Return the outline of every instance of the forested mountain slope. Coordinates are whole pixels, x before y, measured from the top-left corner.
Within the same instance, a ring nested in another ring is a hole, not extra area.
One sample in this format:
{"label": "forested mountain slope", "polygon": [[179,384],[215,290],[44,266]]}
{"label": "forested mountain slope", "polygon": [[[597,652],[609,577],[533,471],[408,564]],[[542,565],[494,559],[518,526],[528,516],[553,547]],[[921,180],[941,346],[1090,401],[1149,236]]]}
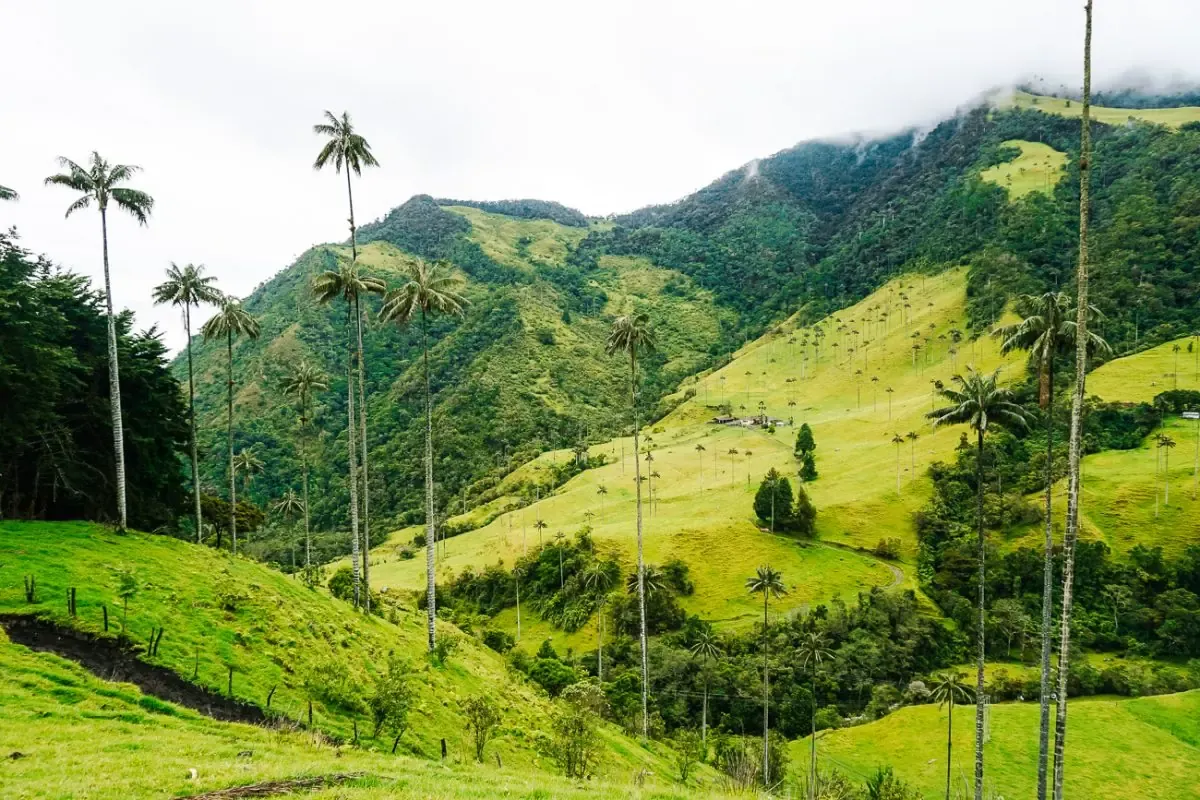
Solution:
{"label": "forested mountain slope", "polygon": [[[675,204],[651,207],[605,222],[593,222],[559,205],[532,201],[458,204],[417,196],[359,232],[364,263],[394,285],[405,253],[451,261],[467,279],[472,306],[462,322],[438,321],[432,355],[439,507],[468,503],[510,468],[544,449],[602,440],[625,431],[623,365],[603,355],[603,340],[612,317],[632,309],[648,311],[659,333],[660,351],[647,362],[641,399],[643,420],[670,409],[656,405],[688,375],[720,363],[736,345],[795,312],[802,323],[855,303],[893,275],[968,265],[966,330],[987,327],[1016,293],[1070,287],[1076,246],[1078,122],[1046,100],[972,108],[931,128],[874,139],[809,142],[744,166]],[[1119,125],[1095,125],[1093,251],[1096,255],[1094,301],[1106,314],[1103,331],[1118,353],[1189,332],[1195,325],[1200,286],[1193,271],[1200,259],[1200,123],[1177,120],[1171,127],[1144,121],[1131,109]],[[275,388],[286,364],[303,356],[323,365],[332,377],[317,414],[322,436],[313,509],[318,526],[344,526],[345,488],[343,308],[317,308],[308,291],[312,275],[333,265],[341,245],[313,249],[255,293],[246,306],[263,320],[263,338],[234,344],[238,386],[237,448],[256,443],[279,467],[250,486],[250,497],[260,504],[300,482],[293,444],[295,415]],[[420,519],[420,409],[415,334],[372,326],[366,336],[375,512],[386,524]],[[222,347],[200,346],[204,472],[211,486],[225,485],[221,446]]]}

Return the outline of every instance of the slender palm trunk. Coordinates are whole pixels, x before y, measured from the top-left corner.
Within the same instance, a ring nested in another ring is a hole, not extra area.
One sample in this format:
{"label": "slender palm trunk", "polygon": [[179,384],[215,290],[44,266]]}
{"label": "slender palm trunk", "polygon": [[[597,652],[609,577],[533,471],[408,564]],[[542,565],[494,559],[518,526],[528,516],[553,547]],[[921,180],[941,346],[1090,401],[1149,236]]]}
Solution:
{"label": "slender palm trunk", "polygon": [[768,619],[769,589],[764,588],[764,617],[763,640],[763,675],[764,679],[763,690],[763,774],[765,787],[770,787],[769,760],[769,669],[768,650],[769,646],[768,631]]}
{"label": "slender palm trunk", "polygon": [[309,507],[309,467],[307,449],[306,444],[302,453],[302,479],[304,510],[303,514],[304,522],[305,544],[305,567],[307,571],[311,568],[311,541]]}
{"label": "slender palm trunk", "polygon": [[[362,492],[362,530],[363,534],[362,567],[363,595],[365,611],[369,614],[371,609],[370,600],[369,562],[370,555],[369,514],[368,448],[367,435],[367,413],[365,399],[365,371],[363,349],[363,335],[362,316],[357,295],[354,300],[357,332],[358,404],[360,429]],[[353,232],[353,217],[351,217],[351,224]]]}
{"label": "slender palm trunk", "polygon": [[103,262],[107,311],[108,357],[110,401],[115,457],[118,515],[122,531],[127,527],[126,479],[125,467],[123,429],[116,330],[110,275],[107,235],[106,207],[101,206]]}
{"label": "slender palm trunk", "polygon": [[601,683],[603,680],[603,599],[598,606],[597,617],[598,647],[597,658],[597,678]]}
{"label": "slender palm trunk", "polygon": [[1085,6],[1084,80],[1081,119],[1079,254],[1077,269],[1076,363],[1076,380],[1073,393],[1068,455],[1068,507],[1064,547],[1063,589],[1058,686],[1055,732],[1053,794],[1054,800],[1062,800],[1065,745],[1067,726],[1067,696],[1070,648],[1070,627],[1073,602],[1074,558],[1078,530],[1082,417],[1087,365],[1088,259],[1088,235],[1091,156],[1090,112],[1092,3],[1088,0]]}
{"label": "slender palm trunk", "polygon": [[233,441],[233,389],[232,332],[228,332],[227,337],[227,446],[229,465],[230,497],[230,516],[231,548],[232,554],[236,556],[237,548],[236,507],[237,500],[236,493],[236,472],[234,460]]}
{"label": "slender palm trunk", "polygon": [[427,546],[426,550],[427,586],[427,633],[429,650],[433,651],[435,644],[436,594],[434,567],[435,524],[434,520],[432,424],[431,388],[428,353],[427,321],[424,309],[422,309],[422,333],[425,394],[426,429],[425,434],[425,468],[426,532]]}
{"label": "slender palm trunk", "polygon": [[1054,587],[1053,582],[1053,536],[1052,513],[1053,459],[1053,361],[1048,350],[1043,353],[1043,374],[1049,379],[1045,396],[1047,420],[1047,447],[1046,454],[1044,511],[1045,517],[1044,540],[1041,667],[1039,748],[1037,800],[1046,800],[1048,766],[1051,681],[1052,619]]}
{"label": "slender palm trunk", "polygon": [[350,318],[353,313],[351,303],[347,299],[347,403],[348,424],[347,430],[351,524],[351,545],[353,600],[355,608],[360,608],[360,568],[359,509],[357,455],[357,421],[355,411],[354,370],[354,350],[350,327]]}
{"label": "slender palm trunk", "polygon": [[184,304],[184,311],[185,331],[187,339],[188,380],[189,396],[190,447],[193,484],[194,508],[197,544],[202,543],[202,518],[198,462],[194,393],[194,377],[190,327],[190,304]]}
{"label": "slender palm trunk", "polygon": [[702,746],[706,761],[707,758],[707,722],[708,694],[709,684],[707,675],[706,674],[703,687],[702,712]]}
{"label": "slender palm trunk", "polygon": [[642,738],[648,737],[648,651],[644,578],[645,574],[643,543],[643,526],[639,439],[637,401],[636,352],[630,351],[631,375],[631,401],[633,421],[633,441],[635,457],[636,515],[637,551],[637,582],[640,624],[639,631],[642,679]]}
{"label": "slender palm trunk", "polygon": [[948,706],[948,726],[947,749],[946,781],[945,796],[945,800],[950,800],[951,796],[951,776],[952,754],[952,730],[953,708],[954,707],[953,696],[951,696]]}
{"label": "slender palm trunk", "polygon": [[810,760],[809,799],[816,800],[817,761],[816,750],[816,739],[817,733],[815,725],[815,718],[817,705],[817,701],[815,691],[815,671],[814,677],[810,685],[812,702],[811,711],[811,727]]}
{"label": "slender palm trunk", "polygon": [[986,620],[985,603],[985,557],[986,549],[984,529],[984,479],[983,470],[984,448],[984,432],[980,428],[977,432],[977,509],[978,565],[978,601],[977,662],[975,740],[975,781],[974,788],[975,800],[983,800],[984,757],[983,759],[984,719],[986,698],[984,689],[985,677],[986,642],[985,633]]}

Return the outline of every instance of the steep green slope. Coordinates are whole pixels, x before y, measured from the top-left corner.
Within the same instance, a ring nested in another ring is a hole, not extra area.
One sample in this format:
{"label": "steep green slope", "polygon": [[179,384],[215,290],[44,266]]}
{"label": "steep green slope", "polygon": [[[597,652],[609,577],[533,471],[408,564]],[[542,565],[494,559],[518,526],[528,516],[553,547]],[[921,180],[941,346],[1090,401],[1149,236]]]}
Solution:
{"label": "steep green slope", "polygon": [[[818,357],[813,329],[792,320],[742,348],[730,363],[685,385],[688,395],[672,413],[644,433],[653,450],[655,506],[646,516],[646,554],[652,564],[676,557],[689,563],[697,592],[683,601],[689,611],[720,623],[744,628],[760,617],[761,607],[745,592],[744,581],[760,563],[770,563],[783,572],[790,594],[776,603],[781,611],[809,607],[835,596],[848,598],[871,586],[915,586],[916,536],[911,517],[930,494],[924,468],[952,454],[961,431],[932,428],[923,415],[930,409],[932,383],[970,365],[989,370],[1005,365],[1005,379],[1019,377],[1019,356],[1000,358],[993,340],[961,341],[954,355],[951,335],[965,315],[965,271],[952,270],[933,277],[905,276],[818,324],[826,335]],[[538,503],[520,507],[517,495],[508,496],[509,510],[478,529],[450,539],[438,567],[439,580],[515,558],[561,531],[569,534],[586,524],[602,547],[612,548],[631,569],[635,542],[632,438],[623,438],[591,447],[590,454],[608,456],[609,464],[584,471]],[[756,414],[761,402],[770,416],[811,424],[816,439],[819,479],[805,486],[818,510],[818,540],[798,541],[761,530],[752,513],[753,494],[764,473],[773,467],[794,478],[798,466],[792,452],[798,427],[782,425],[771,434],[761,429],[710,425],[709,420],[727,402],[738,416]],[[395,553],[418,532],[412,528],[400,531],[374,552],[373,573],[381,584],[410,590],[424,586],[424,559],[401,560]],[[889,538],[901,540],[902,561],[888,565],[862,552]],[[569,451],[547,454],[498,488],[515,490],[537,466],[571,458]],[[577,648],[591,645],[589,625],[581,635],[559,640]],[[891,437],[911,431],[920,437],[897,448]],[[543,539],[533,525],[538,518],[548,523]],[[914,359],[913,341],[922,346]]]}
{"label": "steep green slope", "polygon": [[[1197,775],[1200,771],[1200,692],[1127,700],[1082,699],[1071,702],[1064,794],[1096,800],[1170,800],[1195,796]],[[856,777],[870,774],[878,766],[891,764],[900,777],[914,785],[927,797],[940,797],[945,785],[947,711],[931,705],[904,708],[874,723],[825,733],[819,739],[821,764],[838,768]],[[990,706],[990,740],[984,748],[988,791],[1004,797],[1029,797],[1035,793],[1039,710],[1036,703],[1011,703]],[[952,775],[953,790],[970,789],[974,732],[972,706],[958,706],[955,710]],[[808,759],[808,739],[794,742],[792,754],[797,761]]]}
{"label": "steep green slope", "polygon": [[[1091,105],[1091,116],[1098,122],[1109,125],[1123,125],[1133,120],[1140,120],[1176,129],[1187,123],[1200,121],[1200,106],[1187,106],[1156,108],[1118,108],[1101,105]],[[1081,117],[1081,103],[1077,100],[1041,95],[1020,91],[1014,93],[1010,101],[1002,104],[1075,119]]]}
{"label": "steep green slope", "polygon": [[[432,328],[431,370],[434,393],[440,506],[488,473],[503,474],[514,454],[523,461],[545,448],[576,442],[585,431],[617,433],[623,406],[622,365],[602,352],[611,318],[634,307],[650,310],[660,321],[661,353],[647,365],[646,415],[652,413],[656,398],[705,364],[736,318],[716,306],[711,295],[677,272],[656,268],[644,259],[606,258],[587,271],[564,263],[568,252],[585,231],[549,221],[505,217],[468,207],[439,208],[426,198],[415,198],[379,223],[363,227],[360,261],[372,272],[397,287],[408,254],[451,258],[464,275],[471,304],[463,321],[439,320]],[[296,410],[277,388],[285,372],[302,358],[323,366],[330,375],[330,388],[318,398],[313,514],[317,527],[345,527],[345,309],[317,307],[308,290],[314,275],[332,266],[348,247],[317,247],[252,295],[245,305],[262,323],[261,339],[235,342],[236,449],[253,445],[270,468],[250,485],[249,498],[261,505],[299,483],[299,463],[295,453]],[[419,334],[371,322],[366,337],[373,474],[373,513],[392,522],[421,506],[423,413]],[[225,486],[224,431],[225,343],[197,342],[199,416],[206,483]]]}
{"label": "steep green slope", "polygon": [[[104,682],[70,661],[10,644],[0,631],[0,741],[6,759],[0,774],[6,797],[33,798],[87,797],[93,800],[110,800],[189,795],[264,782],[359,774],[355,780],[304,796],[366,800],[374,798],[614,797],[629,791],[630,771],[620,770],[609,779],[580,784],[537,770],[475,764],[456,738],[449,763],[333,746],[308,733],[221,722],[146,695],[132,685]],[[686,790],[689,797],[710,796],[711,776],[704,775]],[[677,796],[652,778],[648,790],[662,797]]]}
{"label": "steep green slope", "polygon": [[[1104,541],[1113,550],[1124,555],[1136,545],[1160,546],[1169,560],[1180,556],[1189,545],[1200,544],[1200,518],[1195,514],[1200,458],[1200,428],[1196,423],[1168,413],[1157,432],[1169,436],[1176,444],[1165,458],[1152,435],[1134,449],[1104,451],[1083,458],[1081,517],[1084,535]],[[1172,389],[1200,391],[1194,341],[1189,338],[1168,342],[1133,355],[1108,361],[1088,377],[1088,393],[1109,402],[1148,403],[1161,393]],[[1041,532],[1031,529],[1017,532],[1007,545],[1039,547]],[[1066,492],[1064,480],[1055,486],[1055,502],[1065,508]]]}
{"label": "steep green slope", "polygon": [[[425,654],[424,614],[403,604],[387,614],[396,621],[358,616],[349,605],[255,563],[163,537],[133,533],[119,535],[101,527],[80,523],[45,524],[0,522],[0,614],[29,614],[109,640],[121,631],[124,614],[116,594],[124,571],[141,587],[129,602],[127,639],[144,649],[155,627],[165,631],[155,656],[141,652],[140,661],[164,668],[215,693],[226,695],[231,666],[234,698],[263,708],[272,694],[271,710],[298,722],[306,719],[308,701],[313,703],[315,725],[322,732],[350,741],[356,720],[364,745],[389,750],[392,742],[371,740],[365,700],[372,692],[374,676],[386,667],[389,653],[396,652],[409,662],[416,695],[402,749],[416,756],[437,758],[443,737],[458,745],[456,757],[463,757],[464,730],[461,703],[474,696],[487,696],[500,706],[505,720],[494,747],[506,764],[528,769],[554,770],[538,745],[549,726],[550,702],[531,687],[511,677],[501,657],[446,624],[440,634],[460,643],[444,666],[428,660]],[[608,730],[602,774],[619,774],[642,767],[663,775],[671,773],[666,761]],[[21,588],[26,575],[36,580],[36,603],[28,604]],[[77,616],[69,615],[65,599],[69,587],[77,589]],[[110,628],[106,633],[102,606],[107,606]]]}

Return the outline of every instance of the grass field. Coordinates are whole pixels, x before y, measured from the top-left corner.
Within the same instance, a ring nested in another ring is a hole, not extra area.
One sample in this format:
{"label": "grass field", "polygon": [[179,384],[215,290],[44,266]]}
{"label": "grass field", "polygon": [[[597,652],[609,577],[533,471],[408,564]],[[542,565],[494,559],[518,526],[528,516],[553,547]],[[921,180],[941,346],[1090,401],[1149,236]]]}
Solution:
{"label": "grass field", "polygon": [[1007,189],[1010,199],[1016,199],[1036,191],[1050,193],[1058,182],[1065,174],[1067,155],[1043,143],[1009,139],[1002,144],[1020,149],[1020,154],[1011,161],[996,165],[981,172],[980,177],[985,181],[991,182]]}
{"label": "grass field", "polygon": [[[1151,109],[1131,109],[1106,107],[1093,105],[1090,110],[1093,120],[1110,125],[1123,125],[1131,119],[1141,120],[1176,128],[1188,122],[1200,121],[1200,107],[1190,107]],[[1077,119],[1081,114],[1081,106],[1078,101],[1020,92],[1015,92],[1007,104],[1020,108],[1031,109]]]}
{"label": "grass field", "polygon": [[[1112,401],[1137,402],[1150,402],[1159,393],[1177,388],[1181,390],[1200,390],[1200,341],[1185,337],[1103,364],[1087,377],[1087,393]],[[1180,349],[1177,354],[1173,349],[1177,344]]]}
{"label": "grass field", "polygon": [[[1168,557],[1178,556],[1189,544],[1200,544],[1200,506],[1197,477],[1199,431],[1195,422],[1168,415],[1161,431],[1177,443],[1166,460],[1170,472],[1161,471],[1161,454],[1150,436],[1136,449],[1099,452],[1083,458],[1081,521],[1083,536],[1102,539],[1117,553],[1125,553],[1135,545],[1161,546]],[[1175,388],[1192,390],[1200,388],[1196,367],[1197,348],[1188,354],[1189,339],[1185,338],[1105,363],[1087,378],[1088,393],[1109,401],[1150,402],[1158,393]],[[1040,530],[1020,531],[1007,542],[1007,546],[1041,547]],[[1056,486],[1055,504],[1061,509],[1066,507],[1065,481]],[[1181,347],[1177,355],[1173,348],[1177,343]],[[1167,496],[1167,477],[1170,490],[1169,503]]]}
{"label": "grass field", "polygon": [[[877,586],[915,587],[911,564],[917,546],[910,516],[929,496],[925,467],[951,454],[961,431],[932,428],[924,416],[933,403],[932,383],[972,364],[988,370],[1005,364],[1007,378],[1018,375],[1019,357],[1002,359],[991,339],[961,340],[952,356],[950,330],[964,329],[965,271],[957,270],[934,277],[910,276],[895,280],[861,302],[821,323],[827,332],[820,350],[799,345],[806,332],[790,321],[741,349],[731,363],[683,385],[696,394],[643,434],[653,453],[655,505],[646,515],[646,555],[653,564],[677,556],[690,564],[697,594],[684,600],[689,611],[726,625],[749,626],[757,616],[757,606],[744,590],[744,578],[765,561],[782,571],[790,592],[776,607],[787,612]],[[547,521],[546,538],[590,524],[599,546],[618,553],[630,567],[634,551],[634,467],[631,437],[595,445],[590,452],[608,456],[612,463],[583,472],[542,502],[502,515],[484,527],[450,540],[437,568],[442,581],[466,568],[511,561],[523,551],[538,546],[536,519]],[[813,425],[820,478],[806,487],[818,511],[818,540],[798,541],[761,530],[752,515],[753,494],[765,471],[775,466],[796,481],[797,463],[792,454],[797,427],[802,421]],[[424,558],[402,561],[394,557],[395,546],[411,541],[414,529],[397,532],[374,553],[374,580],[395,588],[416,589],[424,585]],[[707,424],[725,401],[740,415],[756,414],[761,402],[769,415],[796,423],[777,427],[775,432]],[[887,537],[901,540],[903,560],[890,565],[852,548],[870,549]],[[526,476],[570,453],[548,453],[523,469]],[[586,632],[554,641],[575,647],[589,641]],[[911,431],[920,437],[897,448],[891,437]],[[922,344],[914,359],[912,343]]]}
{"label": "grass field", "polygon": [[[1071,703],[1065,775],[1065,795],[1092,800],[1178,800],[1199,797],[1196,779],[1200,772],[1200,692],[1134,699],[1079,699]],[[916,786],[926,798],[944,796],[947,711],[932,705],[905,707],[877,722],[824,734],[818,744],[822,766],[835,766],[857,779],[871,774],[877,766],[891,764],[900,777]],[[1035,703],[993,704],[990,713],[990,740],[984,748],[988,790],[1004,798],[1032,797],[1035,793],[1039,706]],[[962,705],[954,709],[952,780],[954,789],[969,788],[973,773],[974,706]],[[792,757],[797,763],[808,757],[808,739],[793,743]]]}
{"label": "grass field", "polygon": [[[122,615],[115,591],[119,569],[130,569],[142,587],[128,605],[128,639],[145,644],[154,626],[166,628],[158,655],[142,659],[168,669],[224,695],[230,666],[234,667],[234,696],[261,706],[274,686],[273,709],[297,720],[304,718],[309,697],[314,695],[315,723],[322,731],[350,740],[355,718],[364,737],[369,733],[367,712],[352,698],[370,693],[371,676],[384,667],[390,650],[409,658],[417,697],[402,748],[415,756],[439,757],[441,738],[448,739],[457,758],[466,748],[460,703],[473,696],[486,695],[497,703],[505,717],[504,734],[496,740],[495,751],[513,767],[553,769],[536,745],[540,732],[549,729],[550,702],[531,686],[511,677],[502,657],[444,624],[440,635],[458,638],[460,644],[445,666],[437,666],[425,656],[425,614],[403,607],[394,622],[356,614],[350,606],[259,564],[165,537],[131,533],[122,535],[85,523],[0,523],[0,613],[33,614],[103,636],[102,604],[108,605],[111,637],[119,632]],[[644,767],[656,774],[670,775],[668,763],[611,730],[604,775]],[[37,603],[27,604],[21,584],[27,574],[37,578]],[[77,587],[78,618],[68,616],[65,599],[67,587]],[[334,695],[351,699],[338,703],[326,699]],[[363,740],[370,747],[392,744]]]}
{"label": "grass field", "polygon": [[[4,754],[21,753],[19,758],[7,757],[0,766],[0,781],[5,799],[74,798],[101,800],[190,795],[244,784],[343,773],[364,773],[363,777],[344,786],[302,794],[306,797],[351,800],[400,797],[441,798],[583,798],[588,797],[675,798],[709,795],[713,775],[706,770],[686,788],[652,777],[644,789],[635,787],[636,762],[628,759],[605,780],[572,783],[544,771],[503,766],[475,764],[463,749],[454,748],[448,762],[390,755],[357,748],[331,746],[308,734],[218,721],[142,694],[134,685],[105,682],[71,662],[9,643],[0,631],[0,749]],[[605,732],[610,748],[629,747]]]}

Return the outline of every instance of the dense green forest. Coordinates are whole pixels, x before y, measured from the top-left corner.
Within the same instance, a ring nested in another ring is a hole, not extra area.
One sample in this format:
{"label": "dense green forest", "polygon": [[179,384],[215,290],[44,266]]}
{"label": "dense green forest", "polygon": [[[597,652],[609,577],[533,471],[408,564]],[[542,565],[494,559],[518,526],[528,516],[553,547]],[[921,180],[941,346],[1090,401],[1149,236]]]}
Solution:
{"label": "dense green forest", "polygon": [[[22,247],[15,231],[0,234],[0,514],[6,517],[117,520],[112,430],[109,414],[106,331],[103,296],[81,276],[58,267]],[[124,401],[126,466],[131,524],[149,530],[174,523],[187,498],[181,466],[188,431],[184,395],[168,367],[167,352],[156,331],[131,333],[132,314],[124,313],[117,319],[122,395]]]}

